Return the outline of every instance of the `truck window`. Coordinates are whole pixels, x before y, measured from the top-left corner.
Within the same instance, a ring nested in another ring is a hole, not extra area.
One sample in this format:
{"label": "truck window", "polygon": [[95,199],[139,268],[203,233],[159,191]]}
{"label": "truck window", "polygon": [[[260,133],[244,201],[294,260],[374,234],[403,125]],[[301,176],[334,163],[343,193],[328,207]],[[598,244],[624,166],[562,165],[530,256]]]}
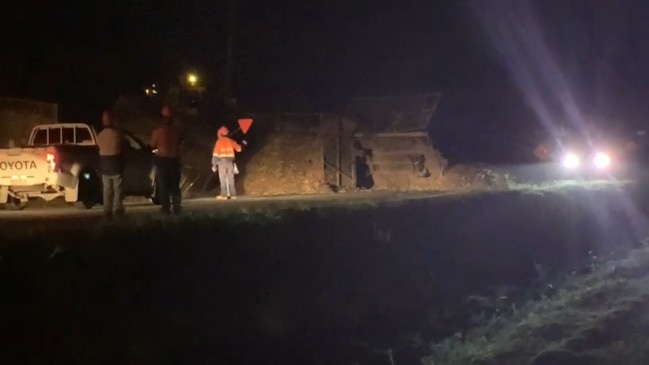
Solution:
{"label": "truck window", "polygon": [[61,128],[53,128],[49,129],[49,145],[57,145],[61,144]]}
{"label": "truck window", "polygon": [[72,127],[64,127],[62,131],[62,136],[63,144],[74,144],[75,142],[75,129]]}
{"label": "truck window", "polygon": [[48,130],[46,129],[39,129],[34,136],[33,142],[31,143],[35,146],[39,146],[46,145],[48,144]]}
{"label": "truck window", "polygon": [[92,138],[90,132],[87,128],[80,127],[76,127],[76,142],[77,144],[90,143],[92,142]]}

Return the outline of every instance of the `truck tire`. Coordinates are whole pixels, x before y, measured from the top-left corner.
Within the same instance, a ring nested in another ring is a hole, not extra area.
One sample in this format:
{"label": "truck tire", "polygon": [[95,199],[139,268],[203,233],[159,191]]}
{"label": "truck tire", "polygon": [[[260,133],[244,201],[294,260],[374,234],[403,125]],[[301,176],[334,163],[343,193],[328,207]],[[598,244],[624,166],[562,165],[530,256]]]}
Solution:
{"label": "truck tire", "polygon": [[13,197],[10,196],[5,204],[5,209],[13,211],[17,211],[21,210],[25,208],[27,204],[27,201],[21,201],[20,199]]}
{"label": "truck tire", "polygon": [[88,170],[82,170],[79,175],[80,177],[78,189],[78,199],[76,206],[81,209],[89,209],[101,203],[102,195],[102,184],[99,176],[96,172]]}

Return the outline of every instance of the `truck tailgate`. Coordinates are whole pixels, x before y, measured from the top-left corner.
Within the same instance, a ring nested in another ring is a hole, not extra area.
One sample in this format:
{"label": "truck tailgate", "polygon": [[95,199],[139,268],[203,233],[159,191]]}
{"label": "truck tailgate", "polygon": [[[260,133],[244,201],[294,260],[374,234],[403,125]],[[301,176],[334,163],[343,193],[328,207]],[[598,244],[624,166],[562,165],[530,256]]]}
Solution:
{"label": "truck tailgate", "polygon": [[53,165],[48,159],[48,148],[13,148],[11,149],[0,149],[0,186],[30,185],[43,184],[48,182],[53,169]]}

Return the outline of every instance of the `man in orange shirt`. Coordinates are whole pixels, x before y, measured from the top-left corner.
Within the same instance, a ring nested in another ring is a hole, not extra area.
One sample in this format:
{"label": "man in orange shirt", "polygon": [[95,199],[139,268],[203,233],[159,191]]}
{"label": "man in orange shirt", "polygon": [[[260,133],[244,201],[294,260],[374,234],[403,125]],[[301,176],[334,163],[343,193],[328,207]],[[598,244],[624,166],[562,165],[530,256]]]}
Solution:
{"label": "man in orange shirt", "polygon": [[172,124],[171,108],[165,107],[161,111],[162,117],[162,126],[154,130],[151,137],[150,147],[155,151],[154,163],[156,168],[156,184],[159,194],[161,206],[161,212],[164,214],[169,214],[172,207],[174,214],[180,214],[181,210],[181,196],[180,185],[181,175],[180,148],[183,141],[183,137],[180,129]]}
{"label": "man in orange shirt", "polygon": [[218,169],[221,193],[216,199],[236,199],[236,192],[234,176],[235,174],[235,166],[234,162],[235,158],[235,152],[241,152],[242,148],[240,144],[227,136],[229,132],[225,126],[222,126],[218,131],[218,137],[213,150],[212,165],[212,169],[215,173]]}

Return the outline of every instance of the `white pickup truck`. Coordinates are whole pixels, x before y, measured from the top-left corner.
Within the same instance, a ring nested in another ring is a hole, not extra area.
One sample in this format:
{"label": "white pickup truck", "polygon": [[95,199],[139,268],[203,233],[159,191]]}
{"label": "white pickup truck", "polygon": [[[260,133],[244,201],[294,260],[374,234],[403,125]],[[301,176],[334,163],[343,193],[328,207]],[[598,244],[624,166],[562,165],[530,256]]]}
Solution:
{"label": "white pickup truck", "polygon": [[[7,209],[18,210],[25,207],[29,199],[38,198],[50,201],[63,196],[66,202],[77,203],[80,207],[89,208],[102,202],[102,185],[99,170],[99,161],[96,132],[91,126],[81,123],[60,123],[58,124],[40,125],[33,128],[26,147],[16,148],[0,149],[0,201]],[[152,198],[155,190],[154,183],[153,153],[150,148],[129,133],[125,132],[128,147],[125,153],[126,163],[124,174],[124,194],[128,196],[141,196]]]}

